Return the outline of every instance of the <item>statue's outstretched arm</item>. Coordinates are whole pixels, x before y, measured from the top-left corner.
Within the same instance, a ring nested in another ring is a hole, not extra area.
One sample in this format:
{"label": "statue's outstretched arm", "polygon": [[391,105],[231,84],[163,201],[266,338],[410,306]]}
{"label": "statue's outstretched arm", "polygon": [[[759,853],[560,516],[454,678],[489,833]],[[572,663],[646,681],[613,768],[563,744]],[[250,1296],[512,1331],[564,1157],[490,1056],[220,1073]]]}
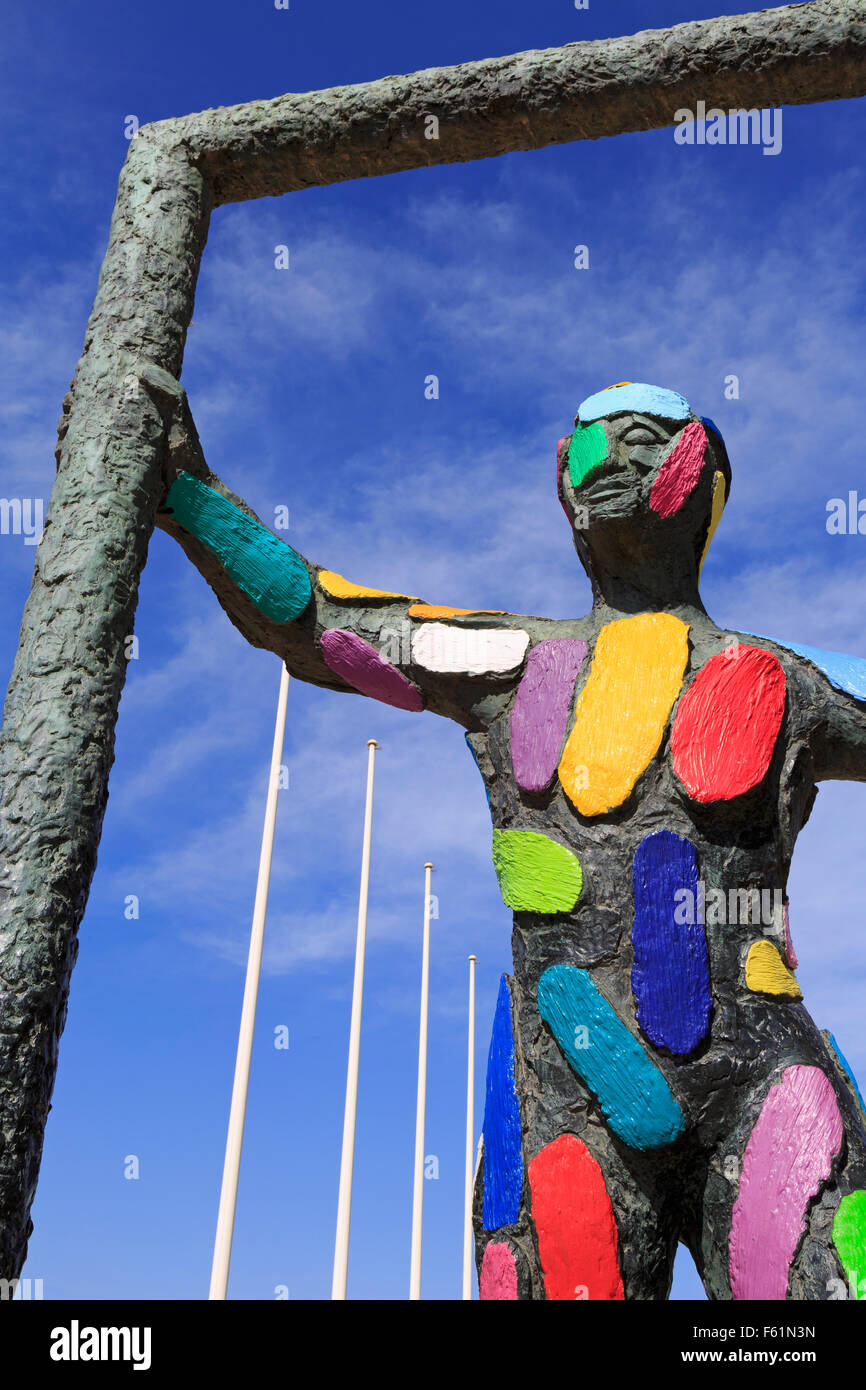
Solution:
{"label": "statue's outstretched arm", "polygon": [[428,709],[458,721],[466,730],[482,730],[495,717],[519,680],[530,640],[525,620],[506,614],[477,614],[466,627],[456,610],[434,608],[413,595],[388,593],[349,582],[330,569],[305,559],[267,528],[249,507],[208,468],[183,390],[164,373],[144,377],[142,383],[156,394],[172,416],[165,470],[165,495],[155,523],[177,541],[208,582],[232,622],[252,644],[276,652],[294,677],[331,689],[364,694],[409,711]]}
{"label": "statue's outstretched arm", "polygon": [[814,742],[816,780],[847,780],[866,781],[866,662],[858,658],[844,658],[862,668],[857,681],[863,683],[861,693],[857,694],[828,682],[822,692],[822,715]]}
{"label": "statue's outstretched arm", "polygon": [[777,648],[788,670],[788,681],[797,711],[797,740],[801,747],[809,747],[813,780],[849,780],[866,781],[866,659],[796,643],[777,643]]}

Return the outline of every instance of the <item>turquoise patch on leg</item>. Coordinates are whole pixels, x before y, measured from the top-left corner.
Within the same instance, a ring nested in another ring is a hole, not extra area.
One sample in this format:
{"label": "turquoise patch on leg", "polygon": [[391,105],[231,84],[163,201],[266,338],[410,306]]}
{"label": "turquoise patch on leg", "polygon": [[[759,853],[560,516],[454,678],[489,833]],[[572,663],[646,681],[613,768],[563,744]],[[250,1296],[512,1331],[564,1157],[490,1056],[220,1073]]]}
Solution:
{"label": "turquoise patch on leg", "polygon": [[634,1149],[654,1149],[673,1142],[684,1130],[684,1116],[665,1079],[595,985],[587,971],[566,965],[556,965],[545,971],[539,982],[537,995],[540,1012],[575,1072],[595,1095],[611,1130]]}
{"label": "turquoise patch on leg", "polygon": [[858,1083],[852,1068],[844,1054],[841,1050],[832,1032],[826,1030],[826,1036],[830,1046],[842,1070],[847,1077],[856,1095],[862,1110],[866,1111],[866,1105]]}
{"label": "turquoise patch on leg", "polygon": [[265,616],[277,622],[287,622],[299,616],[310,601],[312,590],[308,572],[300,556],[259,522],[251,518],[212,488],[186,473],[181,473],[168,492],[165,506],[177,522],[211,550],[221,562],[228,575]]}

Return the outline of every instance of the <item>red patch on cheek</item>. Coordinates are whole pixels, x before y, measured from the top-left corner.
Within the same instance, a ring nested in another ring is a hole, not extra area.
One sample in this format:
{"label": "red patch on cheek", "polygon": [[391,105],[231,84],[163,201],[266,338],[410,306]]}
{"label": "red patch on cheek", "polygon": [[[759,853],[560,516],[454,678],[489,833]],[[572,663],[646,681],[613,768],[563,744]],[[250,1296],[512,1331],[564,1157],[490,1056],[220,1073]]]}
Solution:
{"label": "red patch on cheek", "polygon": [[702,424],[693,421],[684,429],[674,449],[664,461],[651,490],[650,507],[662,517],[668,517],[680,510],[697,485],[704,465],[707,436]]}

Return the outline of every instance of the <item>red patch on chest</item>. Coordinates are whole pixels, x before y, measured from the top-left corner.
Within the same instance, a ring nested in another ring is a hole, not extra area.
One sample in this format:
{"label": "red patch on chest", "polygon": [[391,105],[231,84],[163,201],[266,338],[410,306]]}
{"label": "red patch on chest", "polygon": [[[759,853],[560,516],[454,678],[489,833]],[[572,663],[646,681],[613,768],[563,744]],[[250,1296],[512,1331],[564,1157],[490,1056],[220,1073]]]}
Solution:
{"label": "red patch on chest", "polygon": [[674,771],[692,798],[703,803],[737,797],[756,785],[767,773],[784,713],[785,697],[785,674],[775,655],[761,648],[741,644],[730,651],[713,656],[700,671],[678,704],[671,740]]}

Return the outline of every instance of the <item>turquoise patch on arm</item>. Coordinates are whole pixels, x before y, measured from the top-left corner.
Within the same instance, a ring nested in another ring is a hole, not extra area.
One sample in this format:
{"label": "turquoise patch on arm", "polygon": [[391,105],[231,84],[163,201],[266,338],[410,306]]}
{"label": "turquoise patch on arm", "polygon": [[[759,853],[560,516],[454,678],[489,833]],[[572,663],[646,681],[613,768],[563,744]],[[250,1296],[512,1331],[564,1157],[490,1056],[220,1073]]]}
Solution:
{"label": "turquoise patch on arm", "polygon": [[586,426],[578,425],[571,438],[568,457],[570,482],[576,490],[591,472],[606,460],[608,456],[607,438],[603,427],[596,423]]}
{"label": "turquoise patch on arm", "polygon": [[221,562],[228,575],[265,616],[277,622],[287,622],[299,616],[308,605],[312,592],[308,571],[298,554],[257,521],[251,518],[212,488],[186,473],[181,473],[168,492],[166,506],[177,522],[211,550]]}
{"label": "turquoise patch on arm", "polygon": [[688,402],[678,393],[651,385],[638,383],[609,388],[589,397],[579,407],[578,418],[581,423],[587,423],[620,412],[633,412],[650,415],[656,415],[666,419],[677,420],[689,418],[690,410]]}
{"label": "turquoise patch on arm", "polygon": [[862,700],[866,700],[866,659],[816,648],[803,644],[779,641],[778,639],[759,634],[750,634],[762,640],[773,641],[779,646],[810,661],[823,672],[835,687]]}
{"label": "turquoise patch on arm", "polygon": [[610,1129],[634,1149],[654,1149],[673,1142],[684,1130],[684,1116],[664,1077],[592,981],[588,972],[565,964],[546,969],[539,982],[537,995],[539,1010],[575,1072],[597,1098]]}

